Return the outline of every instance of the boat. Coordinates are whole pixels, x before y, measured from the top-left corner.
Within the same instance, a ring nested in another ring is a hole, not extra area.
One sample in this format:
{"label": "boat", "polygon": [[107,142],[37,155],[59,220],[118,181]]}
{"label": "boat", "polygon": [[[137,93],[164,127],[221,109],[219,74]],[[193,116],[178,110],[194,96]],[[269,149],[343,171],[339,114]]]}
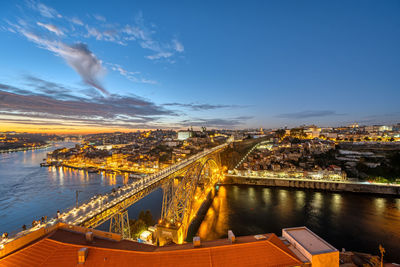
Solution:
{"label": "boat", "polygon": [[47,167],[52,166],[50,164],[46,163],[40,163],[40,167]]}
{"label": "boat", "polygon": [[89,167],[88,169],[87,167],[87,172],[90,173],[97,173],[98,172],[97,168],[93,167]]}

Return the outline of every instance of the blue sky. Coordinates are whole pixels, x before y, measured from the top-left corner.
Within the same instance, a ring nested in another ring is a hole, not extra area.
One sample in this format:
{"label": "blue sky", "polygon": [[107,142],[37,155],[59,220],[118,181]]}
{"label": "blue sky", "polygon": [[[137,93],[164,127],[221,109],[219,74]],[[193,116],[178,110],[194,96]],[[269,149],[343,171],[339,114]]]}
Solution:
{"label": "blue sky", "polygon": [[0,9],[0,127],[7,130],[29,128],[68,130],[91,129],[185,128],[191,125],[213,128],[279,127],[313,123],[323,126],[348,124],[355,121],[364,124],[400,122],[400,1],[394,1],[41,1],[1,1]]}

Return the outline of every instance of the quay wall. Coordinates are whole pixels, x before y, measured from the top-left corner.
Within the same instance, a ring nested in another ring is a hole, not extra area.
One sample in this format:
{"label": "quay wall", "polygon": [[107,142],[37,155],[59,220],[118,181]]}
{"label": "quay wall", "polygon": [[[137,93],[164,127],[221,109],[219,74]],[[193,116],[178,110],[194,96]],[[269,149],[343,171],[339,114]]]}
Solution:
{"label": "quay wall", "polygon": [[281,187],[296,188],[320,190],[339,192],[368,193],[374,194],[378,194],[395,195],[400,196],[400,186],[392,185],[385,185],[350,182],[329,181],[313,180],[282,178],[247,177],[245,176],[230,175],[226,175],[224,180],[221,184],[251,185],[257,185],[271,187]]}

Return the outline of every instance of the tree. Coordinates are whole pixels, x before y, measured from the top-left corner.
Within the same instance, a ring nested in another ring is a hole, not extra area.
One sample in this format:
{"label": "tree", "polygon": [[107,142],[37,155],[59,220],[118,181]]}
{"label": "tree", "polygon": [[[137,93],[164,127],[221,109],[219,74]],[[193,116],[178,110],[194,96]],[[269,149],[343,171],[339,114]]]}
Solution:
{"label": "tree", "polygon": [[306,133],[305,135],[304,130],[303,128],[294,128],[290,129],[290,136],[299,138],[303,138],[306,137]]}
{"label": "tree", "polygon": [[293,138],[291,142],[293,144],[299,144],[301,142],[299,138]]}
{"label": "tree", "polygon": [[275,132],[276,137],[280,139],[283,138],[286,132],[284,129],[280,129]]}
{"label": "tree", "polygon": [[145,222],[139,219],[137,220],[130,220],[130,224],[131,236],[134,238],[138,238],[141,233],[147,229]]}
{"label": "tree", "polygon": [[153,217],[150,211],[151,210],[146,210],[145,212],[143,211],[140,212],[139,216],[139,220],[143,220],[141,221],[145,222],[146,226],[150,226],[154,225],[154,222]]}

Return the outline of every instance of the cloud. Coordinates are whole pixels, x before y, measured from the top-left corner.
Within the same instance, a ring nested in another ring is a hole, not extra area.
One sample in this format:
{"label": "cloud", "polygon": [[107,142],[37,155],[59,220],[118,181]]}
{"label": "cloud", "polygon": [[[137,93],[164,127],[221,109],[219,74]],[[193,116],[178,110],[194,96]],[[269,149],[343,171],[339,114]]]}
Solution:
{"label": "cloud", "polygon": [[31,92],[31,91],[23,89],[18,88],[10,85],[0,83],[0,90],[8,91],[9,92],[13,92],[17,94],[23,94],[21,95],[30,94]]}
{"label": "cloud", "polygon": [[90,25],[85,25],[86,31],[87,29],[87,33],[84,37],[88,38],[93,37],[97,40],[101,40],[108,41],[120,44],[125,46],[127,44],[126,43],[120,40],[120,37],[118,33],[118,30],[112,28],[105,30],[100,30],[94,27],[88,26]]}
{"label": "cloud", "polygon": [[277,115],[276,117],[280,118],[293,119],[304,119],[318,117],[337,116],[341,116],[346,114],[339,114],[334,111],[330,110],[316,110],[312,111],[308,110],[310,111],[304,111],[292,113],[286,113]]}
{"label": "cloud", "polygon": [[73,23],[80,26],[83,26],[84,24],[79,18],[75,17],[68,19]]}
{"label": "cloud", "polygon": [[154,60],[162,58],[168,58],[172,56],[173,54],[169,52],[159,52],[159,53],[152,55],[147,56],[145,57],[151,60]]}
{"label": "cloud", "polygon": [[87,33],[86,37],[95,37],[97,41],[98,40],[102,40],[103,38],[103,34],[95,28],[93,27],[91,27],[87,25],[85,25],[85,29],[86,28],[88,33]]}
{"label": "cloud", "polygon": [[144,20],[143,15],[140,11],[137,15],[135,19],[135,25],[127,25],[123,28],[122,32],[128,36],[124,36],[124,40],[130,41],[134,40],[138,41],[140,46],[145,49],[155,52],[154,54],[145,56],[148,59],[152,60],[167,59],[173,56],[175,51],[181,53],[185,50],[183,44],[176,39],[172,39],[170,43],[163,43],[158,41],[153,38],[155,31],[151,30],[146,26]]}
{"label": "cloud", "polygon": [[232,128],[243,124],[248,120],[253,118],[254,117],[244,116],[240,116],[242,117],[238,117],[223,119],[209,119],[201,118],[203,119],[197,118],[188,120],[184,120],[178,123],[181,125],[185,127],[190,126],[204,126],[208,127],[227,128]]}
{"label": "cloud", "polygon": [[27,1],[28,6],[32,9],[40,13],[43,17],[50,18],[62,18],[62,15],[58,13],[55,9],[47,6],[39,2],[38,2],[31,0],[29,1]]}
{"label": "cloud", "polygon": [[29,40],[35,43],[40,47],[47,50],[52,52],[59,56],[61,56],[67,63],[72,68],[80,75],[84,82],[96,88],[100,91],[105,94],[109,94],[107,90],[100,84],[99,79],[105,72],[105,70],[102,65],[102,62],[90,51],[86,45],[82,43],[78,43],[73,45],[68,45],[63,43],[59,41],[54,41],[43,38],[33,33],[28,31],[17,25],[16,29]]}
{"label": "cloud", "polygon": [[102,86],[98,81],[98,77],[104,74],[104,69],[102,66],[102,62],[96,58],[96,56],[90,51],[86,45],[81,43],[78,43],[72,46],[64,46],[60,54],[74,70],[78,72],[86,83],[96,88],[107,95],[108,93]]}
{"label": "cloud", "polygon": [[24,76],[25,83],[31,90],[6,84],[0,84],[0,113],[2,118],[15,119],[26,121],[33,119],[36,121],[40,119],[50,124],[53,122],[73,122],[78,125],[87,125],[91,124],[102,125],[117,125],[123,128],[125,123],[127,127],[136,127],[139,123],[142,127],[147,124],[155,126],[159,124],[158,119],[163,116],[176,116],[176,113],[152,102],[133,95],[129,96],[124,96],[113,94],[107,97],[99,95],[94,95],[90,98],[71,94],[76,90],[72,90],[60,84],[48,81],[32,76]]}
{"label": "cloud", "polygon": [[39,126],[51,125],[70,128],[75,127],[91,127],[135,129],[140,128],[177,128],[191,126],[202,126],[220,128],[232,128],[242,125],[253,117],[243,116],[219,119],[211,118],[193,118],[171,123],[171,118],[177,118],[180,114],[165,107],[180,105],[193,109],[203,110],[230,107],[225,105],[191,104],[182,104],[172,103],[165,105],[158,105],[150,101],[134,95],[124,96],[113,94],[105,97],[99,93],[95,94],[88,91],[86,95],[76,95],[77,91],[81,93],[93,88],[80,90],[57,83],[49,81],[30,75],[25,75],[22,80],[23,87],[0,83],[0,121],[7,123],[29,124]]}
{"label": "cloud", "polygon": [[173,45],[175,50],[178,52],[184,52],[184,47],[178,40],[174,39],[173,38],[172,43]]}
{"label": "cloud", "polygon": [[107,19],[103,16],[97,14],[92,16],[94,17],[94,18],[99,21],[105,22],[106,20]]}
{"label": "cloud", "polygon": [[[25,95],[35,95],[50,96],[57,99],[64,100],[79,100],[82,98],[73,94],[77,90],[72,90],[60,84],[44,80],[30,75],[23,76],[25,82],[24,84],[28,87],[32,89],[31,91],[26,90],[22,91],[16,87],[12,88],[3,88],[7,91]],[[96,94],[92,94],[92,96]],[[1,90],[1,84],[0,87]]]}
{"label": "cloud", "polygon": [[223,108],[231,108],[240,107],[236,105],[225,105],[219,104],[215,105],[211,104],[199,104],[191,103],[187,104],[181,103],[166,103],[162,105],[165,106],[174,106],[186,108],[189,108],[193,110],[211,110]]}
{"label": "cloud", "polygon": [[[134,23],[128,24],[124,26],[118,23],[110,22],[103,16],[96,14],[88,16],[95,19],[87,23],[76,17],[65,17],[58,13],[55,9],[34,0],[26,0],[28,7],[40,13],[41,16],[51,20],[60,19],[56,22],[64,23],[69,21],[70,32],[70,36],[66,36],[66,29],[60,30],[59,24],[49,24],[41,22],[35,22],[38,26],[42,27],[60,36],[66,37],[91,38],[97,39],[95,40],[112,42],[121,45],[126,46],[133,41],[138,43],[141,48],[152,51],[144,57],[151,60],[165,61],[171,63],[176,62],[170,58],[179,53],[183,53],[185,49],[183,44],[176,37],[169,40],[160,40],[156,38],[156,27],[152,22],[149,27],[145,22],[141,11],[135,17]],[[19,23],[24,29],[30,32],[37,33],[32,30],[34,23],[30,22],[23,25]],[[11,27],[3,27],[6,31],[15,32],[15,28]],[[74,25],[83,26],[75,29]]]}
{"label": "cloud", "polygon": [[134,72],[128,71],[118,64],[116,64],[108,63],[112,70],[117,72],[121,74],[121,75],[134,82],[138,83],[153,84],[157,84],[157,82],[153,80],[145,79],[146,78],[136,77],[141,73],[139,72]]}
{"label": "cloud", "polygon": [[49,31],[54,33],[59,36],[64,34],[57,26],[50,24],[46,24],[39,22],[37,22],[37,26],[38,25],[48,30]]}

